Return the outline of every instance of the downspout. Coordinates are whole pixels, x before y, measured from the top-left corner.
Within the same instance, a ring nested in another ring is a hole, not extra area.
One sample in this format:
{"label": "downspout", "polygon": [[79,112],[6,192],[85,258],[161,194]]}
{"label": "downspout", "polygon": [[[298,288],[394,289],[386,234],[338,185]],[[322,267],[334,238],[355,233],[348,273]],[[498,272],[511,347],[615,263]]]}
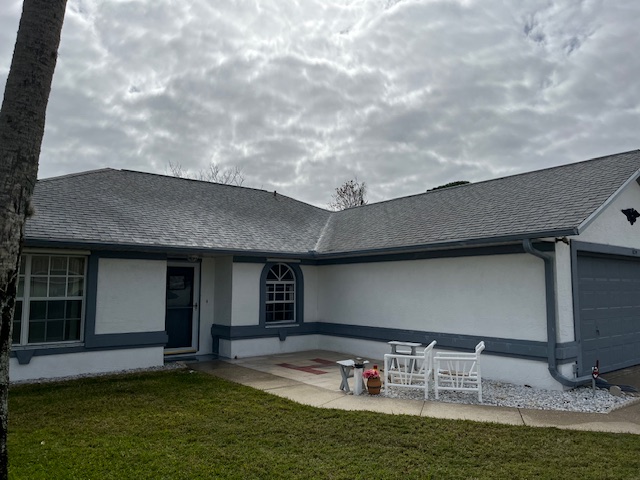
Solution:
{"label": "downspout", "polygon": [[561,374],[558,370],[557,360],[555,355],[557,343],[556,295],[554,265],[554,256],[537,250],[533,247],[530,239],[523,239],[523,249],[528,253],[544,260],[545,270],[546,304],[547,328],[547,347],[548,369],[552,377],[564,386],[570,387],[574,387],[582,385],[592,380],[592,376],[586,376],[570,379]]}

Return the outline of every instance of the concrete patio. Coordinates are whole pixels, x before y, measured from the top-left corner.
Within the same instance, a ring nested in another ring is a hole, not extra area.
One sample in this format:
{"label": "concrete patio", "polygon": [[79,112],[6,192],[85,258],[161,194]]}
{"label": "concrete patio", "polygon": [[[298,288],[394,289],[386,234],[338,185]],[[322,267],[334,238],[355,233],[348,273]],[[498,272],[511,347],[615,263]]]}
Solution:
{"label": "concrete patio", "polygon": [[[640,434],[640,401],[607,414],[583,413],[512,408],[481,405],[472,405],[416,400],[395,399],[365,394],[357,396],[340,391],[341,376],[339,366],[335,362],[350,357],[341,353],[318,350],[232,360],[212,360],[186,363],[190,368],[210,374],[304,404],[320,408],[372,411],[381,413],[414,415],[445,419],[466,420],[507,424],[607,432]],[[630,385],[636,381],[636,371],[625,371],[624,378]],[[381,366],[383,361],[370,359],[369,367],[376,363]]]}

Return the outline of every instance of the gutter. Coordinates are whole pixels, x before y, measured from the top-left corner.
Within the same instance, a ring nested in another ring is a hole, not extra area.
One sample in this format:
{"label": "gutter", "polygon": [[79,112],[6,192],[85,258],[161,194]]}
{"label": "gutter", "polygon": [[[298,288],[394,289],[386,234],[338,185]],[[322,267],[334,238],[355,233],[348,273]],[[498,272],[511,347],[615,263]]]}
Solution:
{"label": "gutter", "polygon": [[568,387],[576,387],[585,384],[593,379],[590,375],[571,379],[564,376],[558,370],[557,360],[555,355],[557,343],[556,294],[555,283],[554,258],[552,255],[537,250],[533,247],[530,239],[523,239],[522,243],[525,251],[530,254],[542,259],[545,265],[546,308],[547,324],[547,347],[548,369],[552,377],[561,384]]}

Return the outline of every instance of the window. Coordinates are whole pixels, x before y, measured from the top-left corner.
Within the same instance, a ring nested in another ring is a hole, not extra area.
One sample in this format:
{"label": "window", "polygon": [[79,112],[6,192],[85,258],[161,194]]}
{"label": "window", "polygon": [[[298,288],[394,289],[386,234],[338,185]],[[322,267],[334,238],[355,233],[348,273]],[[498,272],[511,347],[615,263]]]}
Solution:
{"label": "window", "polygon": [[15,312],[14,317],[12,343],[18,345],[79,341],[81,337],[83,311],[86,257],[76,256],[40,255],[24,255],[21,260]]}
{"label": "window", "polygon": [[288,266],[284,264],[275,264],[269,270],[266,277],[266,310],[265,323],[296,322],[296,279],[293,270]]}

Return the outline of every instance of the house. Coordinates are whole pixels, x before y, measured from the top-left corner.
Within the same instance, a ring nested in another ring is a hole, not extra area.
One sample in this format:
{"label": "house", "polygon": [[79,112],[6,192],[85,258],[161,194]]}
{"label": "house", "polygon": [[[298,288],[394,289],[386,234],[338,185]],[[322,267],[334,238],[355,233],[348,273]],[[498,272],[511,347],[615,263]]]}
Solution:
{"label": "house", "polygon": [[38,181],[34,197],[35,215],[27,222],[9,373],[12,380],[59,376],[162,365],[166,356],[217,355],[228,358],[273,354],[320,348],[380,359],[392,340],[428,342],[435,339],[439,349],[470,349],[481,339],[486,343],[483,367],[485,377],[546,388],[562,389],[588,379],[597,360],[602,373],[640,363],[640,222],[635,221],[640,209],[640,151],[632,151],[563,166],[386,201],[332,213],[273,192],[123,170],[103,169]]}

